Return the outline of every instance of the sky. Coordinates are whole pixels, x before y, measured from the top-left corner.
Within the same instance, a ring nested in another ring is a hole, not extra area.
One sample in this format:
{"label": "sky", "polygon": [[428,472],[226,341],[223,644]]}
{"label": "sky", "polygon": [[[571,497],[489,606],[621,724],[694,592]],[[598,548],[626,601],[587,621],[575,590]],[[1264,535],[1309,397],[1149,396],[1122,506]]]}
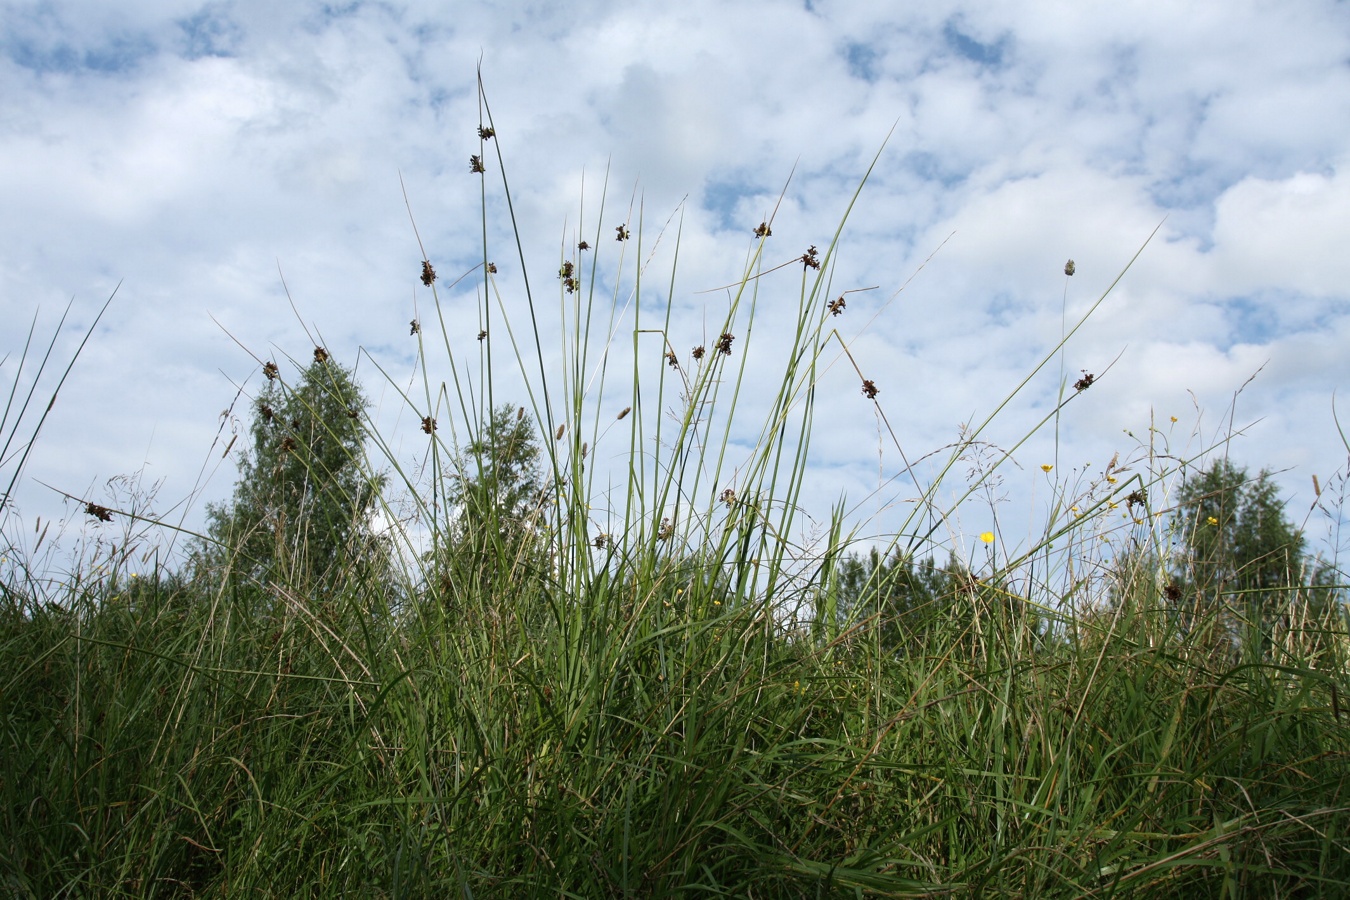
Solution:
{"label": "sky", "polygon": [[[499,266],[503,302],[519,311],[522,267],[502,199],[502,154],[532,291],[557,308],[559,260],[584,236],[597,244],[598,303],[614,330],[613,371],[630,367],[637,245],[614,246],[614,226],[642,224],[643,317],[671,305],[671,343],[684,353],[718,327],[756,239],[754,227],[773,215],[763,269],[827,246],[848,213],[829,267],[830,295],[855,290],[836,326],[897,437],[886,436],[847,359],[824,374],[803,504],[819,521],[842,496],[872,538],[896,526],[916,496],[901,460],[937,459],[971,425],[998,411],[976,451],[1011,455],[993,495],[950,518],[944,540],[962,556],[996,517],[1000,542],[1013,551],[1044,528],[1047,505],[1102,480],[1114,455],[1133,475],[1175,466],[1216,445],[1240,466],[1274,469],[1289,515],[1324,553],[1339,550],[1338,516],[1315,508],[1314,475],[1330,509],[1348,458],[1342,433],[1350,367],[1350,6],[1337,2],[923,3],[586,0],[570,3],[64,1],[0,3],[0,388],[31,383],[18,366],[30,322],[44,340],[72,301],[53,359],[68,360],[106,299],[116,293],[60,393],[12,501],[8,528],[64,518],[70,534],[99,528],[59,492],[121,508],[132,482],[157,516],[200,529],[207,502],[228,498],[234,474],[229,435],[244,430],[265,359],[308,361],[316,338],[363,380],[378,428],[401,465],[426,452],[417,410],[400,396],[420,379],[410,319],[435,320],[432,292],[420,283],[422,248],[433,262],[455,352],[475,361],[477,275],[452,284],[488,254]],[[758,430],[756,395],[775,387],[771,349],[788,336],[802,288],[800,264],[761,277],[753,354],[768,384],[747,392],[745,440]],[[497,133],[481,177],[469,171],[479,149],[479,72]],[[602,418],[625,405],[619,378],[588,398]],[[1051,424],[1026,437],[1086,372],[1096,378]],[[627,443],[610,441],[594,464],[621,467]],[[432,384],[451,378],[443,349],[427,358]],[[654,343],[638,364],[654,380],[663,361]],[[1059,339],[1110,289],[1058,355]],[[958,468],[943,496],[959,497],[966,473]],[[42,408],[55,384],[48,372],[35,393]]]}

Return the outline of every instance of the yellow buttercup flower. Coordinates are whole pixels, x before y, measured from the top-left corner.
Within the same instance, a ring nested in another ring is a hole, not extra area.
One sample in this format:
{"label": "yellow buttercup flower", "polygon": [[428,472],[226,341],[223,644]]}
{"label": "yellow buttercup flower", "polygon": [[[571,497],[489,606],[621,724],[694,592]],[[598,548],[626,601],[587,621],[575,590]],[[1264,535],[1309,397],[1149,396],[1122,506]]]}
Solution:
{"label": "yellow buttercup flower", "polygon": [[1053,465],[1047,464],[1043,464],[1041,467],[1042,471],[1048,473],[1053,469]]}
{"label": "yellow buttercup flower", "polygon": [[994,542],[995,538],[994,533],[986,531],[980,535],[980,540],[986,544],[990,544]]}

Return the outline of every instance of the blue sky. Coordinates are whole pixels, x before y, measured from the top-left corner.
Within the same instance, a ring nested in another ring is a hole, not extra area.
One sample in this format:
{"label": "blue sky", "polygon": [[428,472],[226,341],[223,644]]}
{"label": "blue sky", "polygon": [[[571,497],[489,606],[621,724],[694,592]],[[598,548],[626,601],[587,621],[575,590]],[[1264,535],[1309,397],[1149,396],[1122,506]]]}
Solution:
{"label": "blue sky", "polygon": [[[478,181],[466,163],[478,151],[476,73],[480,58],[536,289],[549,281],[585,202],[586,228],[623,222],[636,195],[652,232],[683,208],[674,344],[697,344],[726,301],[700,292],[735,280],[759,224],[793,172],[765,253],[773,265],[827,243],[868,163],[895,128],[839,246],[834,285],[880,289],[851,295],[842,328],[912,459],[953,443],[962,424],[983,419],[1058,340],[1065,310],[1071,320],[1094,302],[1160,222],[1154,242],[1065,350],[1064,374],[1110,370],[1061,418],[1056,476],[1089,478],[1112,458],[1140,459],[1152,421],[1182,456],[1240,429],[1228,452],[1243,465],[1276,468],[1294,520],[1310,516],[1313,474],[1325,485],[1347,464],[1331,407],[1350,382],[1350,8],[1333,2],[895,4],[739,2],[523,4],[301,3],[73,2],[0,3],[0,351],[7,386],[27,323],[38,309],[40,334],[75,297],[65,350],[118,282],[123,286],[57,404],[15,503],[23,521],[79,514],[34,479],[91,499],[105,499],[108,478],[139,471],[161,486],[156,506],[200,523],[204,502],[228,496],[234,471],[213,445],[235,393],[259,388],[258,358],[308,357],[311,345],[284,292],[337,358],[351,365],[365,349],[404,386],[414,371],[407,321],[430,304],[398,179],[406,184],[424,244],[446,282],[479,253]],[[849,372],[840,367],[837,401],[822,408],[807,499],[821,516],[843,491],[883,528],[905,491],[884,489],[900,466]],[[1056,442],[1049,431],[1017,450],[998,512],[1011,542],[1036,531]],[[1052,405],[1062,386],[1058,360],[1007,407],[985,438],[1007,449]],[[399,451],[415,457],[416,419],[367,360],[360,372]],[[956,548],[987,524],[976,509],[948,532]],[[761,288],[794,304],[799,280],[785,275]],[[511,258],[501,220],[490,237],[501,260]],[[1308,535],[1324,542],[1327,529],[1314,511]],[[652,264],[669,272],[669,235]],[[463,290],[443,298],[469,310]]]}

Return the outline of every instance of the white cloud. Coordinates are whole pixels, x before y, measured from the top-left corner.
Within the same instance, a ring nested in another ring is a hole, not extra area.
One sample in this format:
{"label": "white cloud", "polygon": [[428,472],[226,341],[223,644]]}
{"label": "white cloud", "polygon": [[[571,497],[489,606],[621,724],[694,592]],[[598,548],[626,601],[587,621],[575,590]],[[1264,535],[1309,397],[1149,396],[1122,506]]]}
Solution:
{"label": "white cloud", "polygon": [[[77,295],[85,311],[125,278],[119,298],[55,411],[34,477],[76,489],[153,460],[173,497],[191,492],[223,407],[257,363],[230,336],[261,357],[312,349],[283,292],[278,265],[302,318],[348,363],[366,346],[402,388],[412,376],[408,319],[434,320],[398,181],[402,173],[427,253],[438,265],[455,353],[477,353],[471,283],[447,285],[481,258],[480,185],[467,162],[478,151],[475,70],[480,57],[536,298],[548,325],[556,307],[559,242],[588,238],[605,274],[627,253],[616,296],[629,297],[638,249],[613,242],[613,226],[644,209],[644,255],[684,197],[672,340],[685,351],[720,322],[726,295],[695,293],[733,280],[794,165],[764,258],[766,268],[827,244],[864,170],[892,125],[897,127],[842,237],[831,292],[879,286],[851,295],[839,326],[911,455],[919,456],[954,439],[958,424],[984,416],[1059,340],[1062,317],[1082,314],[1166,215],[1160,234],[1063,354],[1066,377],[1116,366],[1063,414],[1065,454],[1106,458],[1154,415],[1170,416],[1199,398],[1216,424],[1235,390],[1264,363],[1238,409],[1264,421],[1236,446],[1245,460],[1327,470],[1344,459],[1329,413],[1329,394],[1350,381],[1342,352],[1350,321],[1345,241],[1350,39],[1330,3],[1118,4],[1109,8],[1028,2],[991,6],[952,2],[903,11],[822,0],[809,10],[768,3],[590,4],[555,9],[519,4],[462,5],[452,20],[425,4],[358,4],[335,12],[315,4],[85,3],[67,0],[8,15],[0,29],[0,208],[0,315],[9,323]],[[899,470],[844,360],[824,377],[812,503],[872,489],[880,446],[884,481]],[[522,309],[525,291],[488,144],[489,246],[506,304]],[[799,264],[764,278],[755,335],[764,352],[786,340],[802,279]],[[1057,359],[1014,400],[990,436],[1013,443],[1052,405],[1062,383]],[[672,224],[643,278],[649,303],[666,292],[676,243]],[[371,367],[368,385],[389,421],[414,422]],[[620,328],[613,371],[628,366],[630,316]],[[49,508],[49,498],[26,487],[26,511]],[[1051,445],[1037,437],[1026,446],[1034,468]],[[0,352],[16,350],[17,329],[9,329]],[[895,292],[952,235],[902,293]],[[561,365],[550,333],[547,365]]]}
{"label": "white cloud", "polygon": [[1350,221],[1350,178],[1343,163],[1329,174],[1301,172],[1282,179],[1245,178],[1226,191],[1216,202],[1214,277],[1228,291],[1240,294],[1272,289],[1338,299],[1343,310],[1350,293],[1350,255],[1347,251],[1346,223]]}

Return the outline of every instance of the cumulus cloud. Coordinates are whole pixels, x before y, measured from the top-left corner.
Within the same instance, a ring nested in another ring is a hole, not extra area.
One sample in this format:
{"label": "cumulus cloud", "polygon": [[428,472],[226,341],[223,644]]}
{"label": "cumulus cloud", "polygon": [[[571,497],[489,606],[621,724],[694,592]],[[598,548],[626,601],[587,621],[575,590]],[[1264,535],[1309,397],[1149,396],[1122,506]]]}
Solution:
{"label": "cumulus cloud", "polygon": [[[507,307],[522,310],[526,286],[514,254],[517,229],[530,266],[530,285],[554,310],[558,258],[581,238],[594,242],[617,367],[631,347],[633,281],[641,264],[647,300],[674,304],[673,340],[685,351],[718,325],[729,301],[725,292],[699,293],[735,281],[754,242],[752,228],[776,210],[764,268],[828,245],[875,153],[887,142],[835,251],[831,293],[857,289],[835,326],[879,395],[905,454],[920,458],[993,410],[1039,362],[1050,360],[1003,412],[989,438],[1015,444],[1083,372],[1103,375],[1059,420],[1065,457],[1104,460],[1158,420],[1203,408],[1205,440],[1259,419],[1232,451],[1252,464],[1290,467],[1286,488],[1307,495],[1307,468],[1325,474],[1345,460],[1329,402],[1350,374],[1342,349],[1350,324],[1343,228],[1350,215],[1344,148],[1350,145],[1350,36],[1334,3],[1218,3],[1080,8],[1027,0],[995,7],[955,1],[900,11],[840,1],[660,4],[595,1],[565,9],[516,4],[462,4],[452,18],[424,3],[287,4],[141,0],[117,5],[66,0],[39,6],[7,5],[0,31],[0,207],[0,316],[15,323],[76,297],[81,321],[121,281],[119,296],[55,411],[32,475],[73,491],[149,463],[171,497],[191,494],[225,408],[264,357],[307,354],[316,335],[348,363],[364,349],[391,373],[392,385],[364,362],[385,425],[410,421],[399,394],[413,378],[409,319],[434,319],[402,190],[406,188],[423,246],[437,264],[456,352],[475,352],[478,324],[472,287],[447,284],[482,260],[481,179],[468,171],[481,115],[476,79],[480,60],[498,139],[487,147],[488,239]],[[886,483],[905,495],[900,457],[842,356],[824,376],[809,501],[824,515],[841,489],[858,498]],[[760,284],[756,354],[787,338],[802,288],[800,265],[767,275]],[[1059,340],[1102,295],[1156,227],[1152,243],[1060,353]],[[28,484],[19,496],[26,515],[60,513],[54,497]],[[612,241],[618,223],[642,227],[643,253]],[[513,191],[514,229],[498,189],[499,150]],[[1032,472],[1056,444],[1050,435],[1025,444]],[[558,341],[549,336],[545,365],[562,366]],[[228,492],[228,471],[205,489],[206,498]],[[2,351],[17,352],[21,329],[7,328]]]}

